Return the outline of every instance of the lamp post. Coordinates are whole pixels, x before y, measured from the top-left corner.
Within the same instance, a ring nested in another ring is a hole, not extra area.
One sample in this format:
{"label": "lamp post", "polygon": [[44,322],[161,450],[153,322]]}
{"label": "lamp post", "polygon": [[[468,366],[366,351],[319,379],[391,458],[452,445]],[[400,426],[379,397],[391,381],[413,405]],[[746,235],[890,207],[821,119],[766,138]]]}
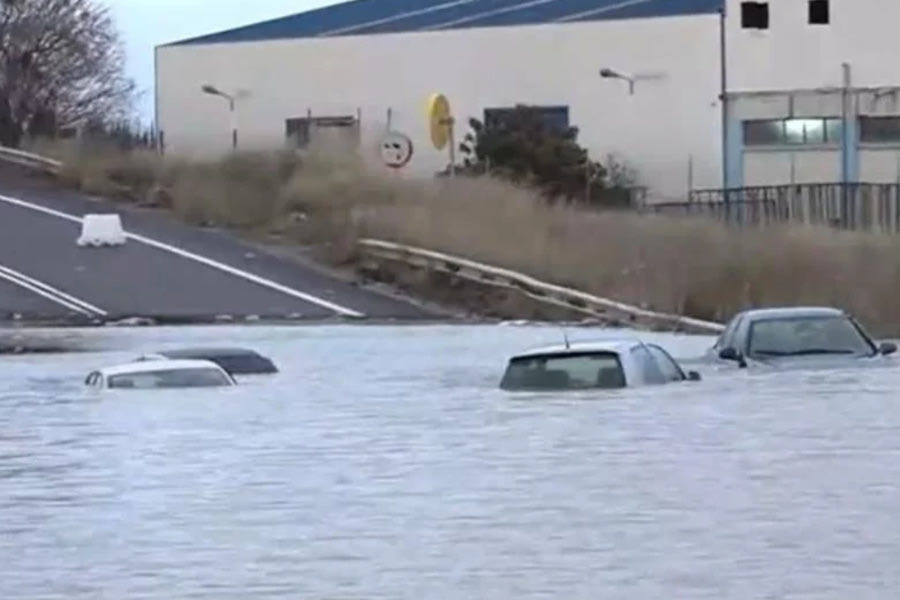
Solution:
{"label": "lamp post", "polygon": [[625,75],[609,68],[604,68],[599,71],[600,78],[611,79],[620,79],[628,82],[629,86],[629,94],[633,96],[634,92],[635,78],[630,76]]}
{"label": "lamp post", "polygon": [[211,95],[222,97],[228,101],[231,121],[232,150],[237,150],[238,138],[237,125],[235,107],[235,97],[220,90],[214,86],[209,84],[204,84],[201,88],[201,92]]}

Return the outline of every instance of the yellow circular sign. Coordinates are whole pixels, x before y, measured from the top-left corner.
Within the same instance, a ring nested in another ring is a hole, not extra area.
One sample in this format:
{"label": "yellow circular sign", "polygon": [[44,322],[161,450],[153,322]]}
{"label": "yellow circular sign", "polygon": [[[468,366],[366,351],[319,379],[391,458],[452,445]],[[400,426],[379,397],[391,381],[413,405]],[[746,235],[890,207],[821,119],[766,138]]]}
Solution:
{"label": "yellow circular sign", "polygon": [[429,97],[427,105],[427,116],[430,135],[431,140],[436,149],[441,150],[448,144],[450,137],[450,130],[452,119],[449,101],[443,94],[435,93]]}

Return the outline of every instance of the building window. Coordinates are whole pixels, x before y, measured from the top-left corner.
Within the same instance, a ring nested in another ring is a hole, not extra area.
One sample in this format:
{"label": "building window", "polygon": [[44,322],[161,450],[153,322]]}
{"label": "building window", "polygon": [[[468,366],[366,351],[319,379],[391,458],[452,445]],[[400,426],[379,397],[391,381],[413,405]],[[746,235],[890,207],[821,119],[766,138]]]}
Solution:
{"label": "building window", "polygon": [[741,2],[741,18],[742,28],[747,29],[757,29],[764,30],[769,28],[769,7],[768,2],[748,2]]}
{"label": "building window", "polygon": [[831,145],[840,143],[843,128],[841,118],[799,118],[792,119],[749,120],[744,122],[744,146],[800,146]]}
{"label": "building window", "polygon": [[809,0],[809,24],[826,25],[830,23],[830,19],[829,0]]}
{"label": "building window", "polygon": [[[562,133],[566,131],[570,128],[569,115],[569,106],[526,106],[526,108],[539,111],[545,124],[549,129]],[[489,108],[484,110],[484,124],[486,128],[490,128],[498,126],[516,108]]]}
{"label": "building window", "polygon": [[900,143],[900,117],[860,117],[860,140],[864,143],[896,144]]}
{"label": "building window", "polygon": [[291,147],[298,148],[304,148],[308,146],[310,138],[310,119],[306,118],[293,118],[285,120],[286,133],[286,137]]}
{"label": "building window", "polygon": [[744,143],[749,146],[772,145],[779,145],[784,143],[784,122],[781,120],[756,120],[756,121],[744,121]]}
{"label": "building window", "polygon": [[353,116],[320,116],[318,117],[290,118],[285,120],[285,133],[289,146],[293,148],[307,148],[318,131],[329,130],[337,131],[341,130],[353,132],[344,138],[349,138],[358,134],[358,118]]}

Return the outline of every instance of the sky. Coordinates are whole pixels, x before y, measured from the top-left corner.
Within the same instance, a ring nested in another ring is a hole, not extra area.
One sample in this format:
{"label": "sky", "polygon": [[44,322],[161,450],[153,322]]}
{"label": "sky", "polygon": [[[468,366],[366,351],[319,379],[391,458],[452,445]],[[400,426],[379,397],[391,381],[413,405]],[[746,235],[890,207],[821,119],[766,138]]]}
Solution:
{"label": "sky", "polygon": [[339,3],[334,0],[104,0],[112,10],[124,42],[128,58],[128,71],[143,94],[138,107],[142,120],[149,124],[153,114],[154,46],[174,41],[308,10],[331,4]]}

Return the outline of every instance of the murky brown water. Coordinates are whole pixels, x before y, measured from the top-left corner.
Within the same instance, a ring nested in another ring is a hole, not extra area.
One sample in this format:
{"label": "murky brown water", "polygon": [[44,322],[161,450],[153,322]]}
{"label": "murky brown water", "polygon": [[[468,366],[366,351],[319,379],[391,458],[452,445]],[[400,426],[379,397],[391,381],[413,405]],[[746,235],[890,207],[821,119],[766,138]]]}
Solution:
{"label": "murky brown water", "polygon": [[[703,383],[592,396],[512,397],[495,390],[506,356],[525,347],[559,340],[558,332],[543,327],[347,327],[101,331],[90,338],[115,350],[77,355],[3,358],[0,367],[0,599],[223,599],[227,598],[404,599],[694,599],[894,599],[900,586],[900,367],[838,372],[706,373]],[[87,393],[80,384],[88,370],[164,346],[208,343],[250,345],[275,358],[284,373],[227,391]],[[709,343],[707,339],[654,336],[681,358],[697,357]],[[603,335],[579,329],[576,339]]]}

